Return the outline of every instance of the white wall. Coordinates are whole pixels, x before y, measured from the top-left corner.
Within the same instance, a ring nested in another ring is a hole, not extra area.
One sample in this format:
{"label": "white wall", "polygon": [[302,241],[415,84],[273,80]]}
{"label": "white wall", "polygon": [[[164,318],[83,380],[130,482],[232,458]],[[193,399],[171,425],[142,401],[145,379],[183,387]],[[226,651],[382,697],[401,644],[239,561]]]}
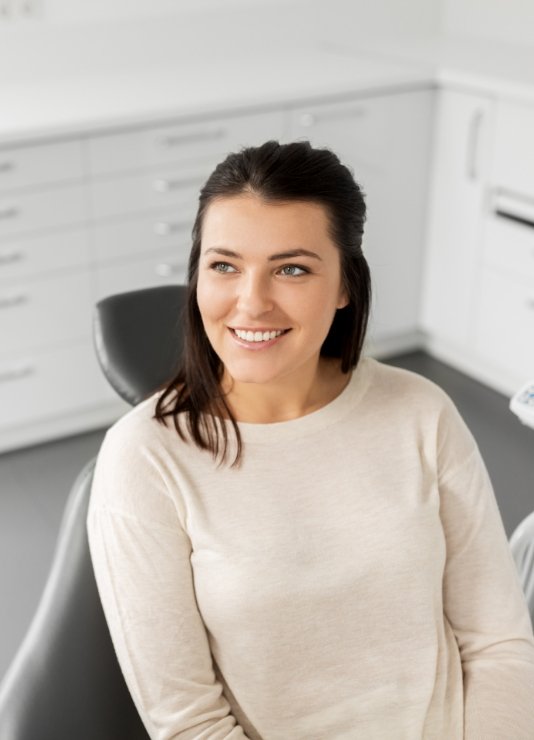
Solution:
{"label": "white wall", "polygon": [[442,0],[442,31],[449,35],[464,37],[466,36],[515,44],[534,45],[534,4],[533,0]]}
{"label": "white wall", "polygon": [[242,16],[270,16],[274,10],[278,25],[291,24],[295,30],[302,28],[322,30],[326,24],[329,31],[338,32],[344,37],[350,33],[355,40],[366,29],[374,30],[402,28],[407,31],[432,31],[436,29],[440,14],[442,0],[350,0],[90,0],[41,0],[43,7],[43,19],[41,23],[48,25],[75,24],[99,21],[131,20],[168,15],[179,16],[193,16],[200,13],[208,20],[210,15],[220,15],[236,11]]}

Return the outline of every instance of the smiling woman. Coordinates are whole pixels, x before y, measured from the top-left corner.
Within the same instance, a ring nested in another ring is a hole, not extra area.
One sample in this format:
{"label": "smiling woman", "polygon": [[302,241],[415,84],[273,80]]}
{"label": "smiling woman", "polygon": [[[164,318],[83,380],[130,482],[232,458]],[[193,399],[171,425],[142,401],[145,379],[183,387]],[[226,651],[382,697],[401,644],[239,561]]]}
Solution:
{"label": "smiling woman", "polygon": [[88,535],[97,584],[121,669],[151,739],[289,740],[532,740],[534,736],[534,634],[488,473],[475,441],[451,399],[438,386],[419,375],[380,362],[362,353],[370,302],[370,274],[361,248],[365,208],[361,189],[334,153],[302,141],[284,145],[270,141],[228,156],[214,171],[201,190],[190,258],[183,361],[176,378],[127,413],[109,429],[98,456],[88,514]]}

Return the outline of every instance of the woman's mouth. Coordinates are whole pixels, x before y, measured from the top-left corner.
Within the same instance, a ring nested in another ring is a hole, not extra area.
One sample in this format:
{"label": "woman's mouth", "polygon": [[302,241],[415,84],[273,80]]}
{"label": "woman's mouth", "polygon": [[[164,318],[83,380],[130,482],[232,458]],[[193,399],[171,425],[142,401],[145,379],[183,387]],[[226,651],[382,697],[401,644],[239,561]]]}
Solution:
{"label": "woman's mouth", "polygon": [[258,331],[244,330],[229,328],[230,333],[235,341],[239,346],[247,349],[256,350],[262,349],[270,347],[279,342],[281,338],[292,329]]}

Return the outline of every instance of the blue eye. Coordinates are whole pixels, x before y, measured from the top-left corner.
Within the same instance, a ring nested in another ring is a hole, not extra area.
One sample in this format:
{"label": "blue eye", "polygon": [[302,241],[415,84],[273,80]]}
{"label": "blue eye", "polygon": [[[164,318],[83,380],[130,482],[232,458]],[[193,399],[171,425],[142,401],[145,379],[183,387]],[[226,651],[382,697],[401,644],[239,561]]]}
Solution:
{"label": "blue eye", "polygon": [[281,268],[282,271],[291,270],[300,270],[300,274],[296,274],[295,272],[290,272],[292,273],[285,272],[285,275],[291,277],[297,277],[310,272],[307,268],[297,265],[286,265]]}
{"label": "blue eye", "polygon": [[232,266],[227,263],[223,262],[215,262],[210,265],[210,269],[212,269],[217,272],[225,274],[226,273],[228,273],[228,269],[219,269],[222,268],[229,268],[233,269]]}

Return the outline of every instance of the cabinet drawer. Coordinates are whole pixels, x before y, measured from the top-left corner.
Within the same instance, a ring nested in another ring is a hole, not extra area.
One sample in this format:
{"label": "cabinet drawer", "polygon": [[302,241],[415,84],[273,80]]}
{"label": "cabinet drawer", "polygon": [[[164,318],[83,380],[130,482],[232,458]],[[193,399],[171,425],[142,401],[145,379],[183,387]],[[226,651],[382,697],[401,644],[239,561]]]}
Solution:
{"label": "cabinet drawer", "polygon": [[229,152],[247,145],[258,145],[271,138],[280,138],[283,134],[284,115],[280,110],[252,114],[248,114],[185,122],[177,122],[171,125],[140,130],[93,137],[88,140],[88,147],[90,167],[93,174],[111,173],[173,162],[178,163],[205,162],[209,170]]}
{"label": "cabinet drawer", "polygon": [[495,185],[517,193],[521,193],[534,197],[534,149],[532,145],[532,133],[534,129],[534,106],[526,104],[504,101],[499,101],[497,106],[495,146],[492,181]]}
{"label": "cabinet drawer", "polygon": [[484,263],[521,280],[527,281],[534,286],[534,224],[531,226],[491,214],[487,219],[484,246]]}
{"label": "cabinet drawer", "polygon": [[519,382],[532,375],[534,370],[534,282],[529,286],[487,267],[482,269],[476,321],[475,349],[494,366],[503,369],[517,377]]}
{"label": "cabinet drawer", "polygon": [[0,356],[23,349],[44,347],[91,335],[91,324],[93,299],[91,277],[88,273],[70,273],[62,276],[33,281],[29,281],[0,286],[0,335],[2,339],[0,350]]}
{"label": "cabinet drawer", "polygon": [[[391,135],[391,120],[394,104],[391,96],[366,99],[360,99],[335,103],[319,104],[296,108],[291,111],[291,131],[295,133],[295,138],[309,139],[315,147],[333,147],[343,163],[356,164],[361,161],[365,166],[376,165],[382,167],[389,151],[395,147],[396,141]],[[358,182],[358,171],[354,177]]]}
{"label": "cabinet drawer", "polygon": [[187,218],[196,211],[200,189],[209,174],[207,170],[196,165],[169,169],[162,168],[155,170],[150,170],[140,174],[125,176],[94,182],[92,186],[92,199],[94,218],[99,219],[167,207],[174,210],[176,217]]}
{"label": "cabinet drawer", "polygon": [[[135,218],[131,217],[127,220],[116,220],[95,224],[93,232],[93,244],[95,257],[98,262],[102,263],[134,256],[148,256],[152,253],[156,253],[163,249],[174,249],[176,255],[184,255],[187,260],[191,248],[192,240],[191,233],[194,219],[193,206],[188,217],[186,206],[177,217],[175,209],[151,212]],[[191,200],[191,205],[196,207],[196,203]]]}
{"label": "cabinet drawer", "polygon": [[102,266],[97,269],[96,284],[97,300],[115,294],[145,288],[168,284],[173,285],[187,283],[187,267],[188,255],[177,255],[176,250],[172,249],[162,253],[158,257],[139,259],[108,266]]}
{"label": "cabinet drawer", "polygon": [[28,193],[20,193],[0,194],[0,239],[10,235],[70,224],[78,224],[86,220],[86,194],[82,184],[77,183],[69,186],[55,187],[50,189]]}
{"label": "cabinet drawer", "polygon": [[65,230],[38,236],[7,238],[0,242],[0,286],[7,280],[14,280],[41,274],[67,270],[87,265],[89,260],[88,233],[84,230]]}
{"label": "cabinet drawer", "polygon": [[105,401],[109,396],[106,392],[101,369],[98,364],[92,342],[90,339],[69,346],[45,352],[31,352],[21,353],[14,357],[0,358],[0,406],[2,410],[0,417],[0,428],[17,427],[33,423],[41,419],[57,417],[74,412],[78,409],[89,408]]}
{"label": "cabinet drawer", "polygon": [[80,179],[83,175],[82,145],[80,141],[64,141],[64,142],[16,147],[10,147],[0,146],[0,191],[22,188],[47,183],[53,184],[72,179]]}

